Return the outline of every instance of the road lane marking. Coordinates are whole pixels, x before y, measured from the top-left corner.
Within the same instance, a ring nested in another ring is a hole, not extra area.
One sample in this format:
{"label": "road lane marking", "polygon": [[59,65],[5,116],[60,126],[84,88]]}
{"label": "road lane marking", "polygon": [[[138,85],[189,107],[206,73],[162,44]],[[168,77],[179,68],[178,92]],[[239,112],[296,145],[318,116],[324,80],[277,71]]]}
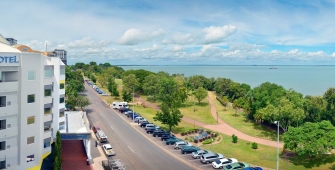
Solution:
{"label": "road lane marking", "polygon": [[102,117],[103,116],[101,112],[99,113]]}
{"label": "road lane marking", "polygon": [[132,149],[128,146],[129,149],[134,153],[135,153]]}
{"label": "road lane marking", "polygon": [[110,124],[110,128],[113,130],[114,130],[112,126]]}

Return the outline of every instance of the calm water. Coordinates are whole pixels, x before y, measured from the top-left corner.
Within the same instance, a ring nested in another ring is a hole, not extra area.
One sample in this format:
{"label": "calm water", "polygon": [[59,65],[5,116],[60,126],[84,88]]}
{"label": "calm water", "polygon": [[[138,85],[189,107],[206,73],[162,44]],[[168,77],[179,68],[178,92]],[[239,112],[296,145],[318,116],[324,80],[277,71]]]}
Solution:
{"label": "calm water", "polygon": [[218,77],[229,78],[236,82],[249,84],[251,87],[255,87],[267,81],[273,83],[280,85],[287,89],[291,88],[305,95],[323,95],[326,90],[330,87],[335,87],[335,66],[274,66],[278,69],[268,69],[273,66],[122,66],[122,68],[126,70],[133,69],[143,69],[148,70],[154,72],[164,71],[173,74],[184,74],[185,76],[198,75],[202,75],[206,77]]}

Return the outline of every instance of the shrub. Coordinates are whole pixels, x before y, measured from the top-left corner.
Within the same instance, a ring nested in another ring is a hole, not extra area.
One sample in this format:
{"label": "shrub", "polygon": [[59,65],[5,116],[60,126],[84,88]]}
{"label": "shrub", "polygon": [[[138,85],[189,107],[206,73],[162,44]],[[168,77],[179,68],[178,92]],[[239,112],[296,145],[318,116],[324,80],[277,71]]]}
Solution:
{"label": "shrub", "polygon": [[208,139],[204,141],[203,140],[202,144],[211,144],[212,143],[212,139]]}
{"label": "shrub", "polygon": [[218,141],[220,141],[221,137],[219,136],[217,140]]}
{"label": "shrub", "polygon": [[258,149],[258,144],[254,142],[252,144],[252,149]]}
{"label": "shrub", "polygon": [[238,138],[234,133],[232,136],[232,141],[233,143],[237,143],[238,139]]}
{"label": "shrub", "polygon": [[185,137],[184,140],[188,140],[188,137]]}

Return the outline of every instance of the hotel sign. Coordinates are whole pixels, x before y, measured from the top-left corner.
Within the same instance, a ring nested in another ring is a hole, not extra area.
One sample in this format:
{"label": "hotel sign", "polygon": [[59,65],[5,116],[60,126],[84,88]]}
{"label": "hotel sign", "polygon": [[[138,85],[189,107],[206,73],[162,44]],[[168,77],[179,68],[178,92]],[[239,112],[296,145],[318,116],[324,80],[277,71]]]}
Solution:
{"label": "hotel sign", "polygon": [[0,56],[0,63],[19,63],[18,59],[17,61],[17,56]]}
{"label": "hotel sign", "polygon": [[86,134],[80,134],[68,133],[64,133],[66,134],[61,134],[61,139],[64,140],[78,140],[89,139],[91,138],[90,133]]}

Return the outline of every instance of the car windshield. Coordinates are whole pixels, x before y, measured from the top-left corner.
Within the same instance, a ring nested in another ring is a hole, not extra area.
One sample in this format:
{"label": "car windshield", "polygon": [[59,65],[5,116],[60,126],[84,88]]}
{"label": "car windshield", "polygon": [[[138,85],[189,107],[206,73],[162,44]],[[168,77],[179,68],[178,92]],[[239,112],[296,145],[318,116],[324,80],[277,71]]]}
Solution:
{"label": "car windshield", "polygon": [[231,165],[227,165],[226,168],[227,169],[231,169],[233,167]]}
{"label": "car windshield", "polygon": [[110,148],[107,148],[107,150],[112,150],[112,147],[108,147]]}
{"label": "car windshield", "polygon": [[217,163],[215,164],[220,164],[222,162],[219,160],[214,161]]}

